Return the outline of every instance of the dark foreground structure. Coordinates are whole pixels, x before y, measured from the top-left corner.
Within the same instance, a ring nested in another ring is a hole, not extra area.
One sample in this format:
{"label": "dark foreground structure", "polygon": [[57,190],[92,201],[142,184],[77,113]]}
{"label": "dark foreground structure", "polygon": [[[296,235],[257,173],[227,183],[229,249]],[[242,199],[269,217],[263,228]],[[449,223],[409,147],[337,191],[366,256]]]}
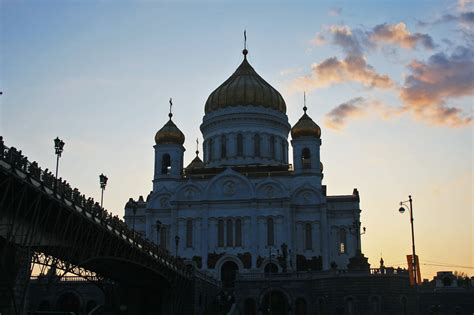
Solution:
{"label": "dark foreground structure", "polygon": [[[86,197],[63,180],[55,178],[48,170],[41,169],[36,162],[30,162],[18,149],[5,147],[0,136],[0,314],[27,314],[27,296],[35,296],[34,287],[41,287],[41,279],[30,281],[31,275],[39,271],[54,270],[53,276],[58,270],[61,278],[72,274],[96,283],[103,288],[112,286],[114,298],[110,298],[111,294],[104,294],[105,308],[109,314],[124,312],[128,314],[193,314],[200,290],[205,288],[209,289],[208,295],[217,295],[219,282],[193,269],[188,268],[184,263],[172,256],[168,252],[129,229],[117,216],[113,216],[90,198]],[[63,304],[62,301],[45,300],[43,306]],[[99,300],[90,300],[90,307]],[[65,302],[72,300],[70,296],[64,298]]]}
{"label": "dark foreground structure", "polygon": [[[474,310],[474,293],[471,280],[465,280],[461,283],[451,273],[440,273],[434,280],[419,287],[410,287],[407,271],[383,267],[372,269],[360,250],[351,258],[347,267],[342,269],[335,264],[327,271],[293,271],[273,267],[271,258],[267,268],[258,273],[246,272],[230,275],[225,280],[224,289],[221,282],[210,277],[193,266],[186,265],[178,258],[129,229],[125,223],[83,195],[64,181],[41,169],[35,162],[31,163],[17,149],[4,147],[2,140],[0,149],[0,314],[33,314],[37,312],[72,312],[76,314],[349,314],[472,314]],[[39,272],[40,276],[31,277]]]}
{"label": "dark foreground structure", "polygon": [[[194,307],[190,313],[182,312],[182,314],[301,314],[352,314],[356,315],[384,314],[402,315],[409,314],[454,314],[472,314],[474,310],[474,292],[471,279],[464,279],[462,284],[451,272],[441,272],[431,281],[426,281],[418,288],[409,286],[408,273],[404,270],[389,268],[380,268],[363,271],[359,270],[333,270],[329,272],[309,272],[242,274],[237,277],[233,287],[222,291],[218,294],[205,294],[211,292],[207,287],[196,288]],[[127,299],[110,283],[99,289],[98,283],[75,277],[67,277],[60,279],[49,275],[35,279],[31,282],[28,301],[28,309],[38,311],[54,310],[59,311],[71,311],[77,314],[104,314],[106,309],[102,306],[111,302],[106,299]],[[121,314],[137,314],[123,308]]]}

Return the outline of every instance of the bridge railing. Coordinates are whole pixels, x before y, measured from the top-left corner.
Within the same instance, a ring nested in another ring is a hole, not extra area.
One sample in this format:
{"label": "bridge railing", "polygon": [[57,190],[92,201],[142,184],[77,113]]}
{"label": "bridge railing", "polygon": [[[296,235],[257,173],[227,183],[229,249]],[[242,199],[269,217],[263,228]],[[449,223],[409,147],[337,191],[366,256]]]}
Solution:
{"label": "bridge railing", "polygon": [[93,221],[102,225],[110,231],[144,252],[156,260],[167,265],[171,268],[191,276],[192,272],[188,270],[182,261],[172,256],[164,249],[149,240],[142,237],[136,232],[129,229],[125,222],[102,207],[92,198],[88,198],[76,188],[72,188],[69,183],[61,178],[56,178],[50,170],[41,168],[36,161],[30,162],[27,157],[23,155],[22,151],[12,147],[8,147],[4,145],[3,137],[0,135],[0,160],[9,165],[13,168],[24,173],[42,184],[45,188],[50,190],[60,201],[68,201],[88,219],[92,218]]}

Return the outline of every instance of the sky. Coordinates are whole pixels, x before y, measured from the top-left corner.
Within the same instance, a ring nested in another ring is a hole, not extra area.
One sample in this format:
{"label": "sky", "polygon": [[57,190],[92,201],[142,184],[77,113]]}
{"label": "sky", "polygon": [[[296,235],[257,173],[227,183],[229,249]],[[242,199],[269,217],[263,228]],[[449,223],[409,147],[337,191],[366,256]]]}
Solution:
{"label": "sky", "polygon": [[374,268],[382,256],[388,266],[406,266],[405,255],[411,252],[409,213],[399,214],[399,203],[412,195],[417,253],[420,257],[422,278],[431,278],[438,270],[456,270],[474,276],[473,247],[473,184],[474,8],[472,1],[225,1],[20,1],[0,0],[0,7],[0,132],[7,146],[14,146],[44,168],[55,169],[53,139],[58,136],[66,142],[59,166],[59,175],[88,196],[100,200],[99,174],[104,173],[109,179],[104,196],[104,207],[122,217],[125,203],[131,197],[146,196],[152,188],[154,135],[167,121],[169,97],[173,97],[173,120],[186,136],[185,165],[194,158],[196,137],[203,141],[199,129],[208,95],[233,73],[242,60],[243,30],[247,30],[248,59],[258,73],[281,92],[285,100],[290,124],[294,124],[302,114],[304,90],[307,96],[308,113],[322,128],[321,158],[324,165],[324,183],[330,195],[351,194],[354,187],[360,191],[361,220],[368,232],[362,236],[362,249]]}

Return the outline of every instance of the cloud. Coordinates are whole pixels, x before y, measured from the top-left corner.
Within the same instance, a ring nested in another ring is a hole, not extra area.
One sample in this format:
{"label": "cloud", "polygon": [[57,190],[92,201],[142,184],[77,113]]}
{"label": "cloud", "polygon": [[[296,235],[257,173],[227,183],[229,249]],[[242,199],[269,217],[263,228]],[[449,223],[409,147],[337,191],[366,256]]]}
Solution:
{"label": "cloud", "polygon": [[352,31],[348,26],[342,25],[343,26],[337,25],[333,25],[329,27],[329,31],[332,36],[332,43],[342,48],[344,52],[350,55],[363,55],[363,50],[364,40],[362,39],[354,33]]}
{"label": "cloud", "polygon": [[373,28],[369,34],[369,38],[372,43],[377,44],[383,43],[384,44],[390,44],[399,46],[408,49],[412,49],[419,45],[420,45],[427,49],[433,49],[435,46],[432,38],[427,34],[417,33],[411,34],[408,30],[405,23],[401,22],[397,24],[383,24],[377,25]]}
{"label": "cloud", "polygon": [[332,16],[339,16],[341,14],[342,10],[343,9],[339,7],[337,8],[331,8],[329,12],[329,15]]}
{"label": "cloud", "polygon": [[431,21],[418,21],[417,24],[418,26],[423,27],[430,25],[434,25],[446,23],[457,23],[461,26],[466,27],[470,27],[474,25],[474,12],[472,11],[466,11],[456,15],[452,14],[445,14],[438,18]]}
{"label": "cloud", "polygon": [[293,88],[296,90],[312,90],[317,88],[345,82],[356,82],[368,87],[374,87],[386,89],[391,88],[394,84],[392,80],[386,75],[379,75],[371,66],[367,64],[365,59],[360,56],[348,56],[341,60],[336,57],[329,58],[320,63],[313,64],[310,75],[298,77],[293,83]]}
{"label": "cloud", "polygon": [[458,9],[462,11],[466,9],[467,8],[471,7],[472,3],[472,0],[458,0]]}
{"label": "cloud", "polygon": [[310,43],[315,46],[321,46],[326,44],[327,42],[327,41],[324,35],[319,32],[318,32],[314,38],[310,40]]}
{"label": "cloud", "polygon": [[[326,30],[331,36],[331,40],[333,44],[341,47],[346,55],[342,60],[337,57],[327,58],[320,63],[316,63],[311,66],[311,73],[305,76],[301,76],[295,79],[291,85],[293,90],[311,90],[322,87],[345,82],[357,82],[367,87],[390,88],[394,85],[393,81],[386,75],[378,74],[372,66],[367,63],[363,54],[365,45],[369,45],[365,41],[363,34],[359,31],[353,32],[348,26],[342,25],[333,25],[326,28]],[[322,42],[322,38],[326,42],[326,38],[319,32],[316,37],[311,40],[314,44]]]}
{"label": "cloud", "polygon": [[289,75],[295,73],[301,72],[303,69],[302,67],[299,67],[295,68],[287,68],[280,71],[280,75],[284,76]]}
{"label": "cloud", "polygon": [[340,130],[346,127],[349,121],[349,120],[358,119],[370,115],[370,114],[379,116],[385,119],[393,117],[402,113],[404,109],[390,107],[377,100],[370,100],[362,97],[358,97],[350,100],[337,106],[325,115],[324,122],[326,127],[336,130]]}
{"label": "cloud", "polygon": [[464,47],[459,47],[449,56],[443,53],[438,53],[433,55],[425,62],[416,60],[411,62],[407,69],[411,72],[405,79],[404,85],[400,90],[400,97],[403,102],[406,109],[411,111],[417,119],[424,120],[434,124],[455,127],[464,126],[472,123],[472,117],[468,117],[461,109],[447,106],[448,100],[474,95],[474,51]]}

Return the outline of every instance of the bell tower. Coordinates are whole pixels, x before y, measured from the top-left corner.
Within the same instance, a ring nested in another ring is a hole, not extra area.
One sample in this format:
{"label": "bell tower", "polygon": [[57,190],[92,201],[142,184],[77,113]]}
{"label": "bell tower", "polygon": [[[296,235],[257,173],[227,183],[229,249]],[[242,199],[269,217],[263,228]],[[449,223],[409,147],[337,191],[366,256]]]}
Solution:
{"label": "bell tower", "polygon": [[322,169],[320,161],[321,131],[320,127],[307,115],[306,98],[305,99],[303,109],[304,113],[297,123],[292,127],[291,131],[292,139],[291,143],[293,148],[293,159],[294,169],[296,174],[322,174]]}
{"label": "bell tower", "polygon": [[185,139],[184,135],[172,120],[173,115],[171,110],[172,106],[172,99],[170,99],[170,111],[168,116],[169,118],[168,122],[155,134],[155,141],[156,145],[154,146],[155,152],[155,162],[154,183],[157,179],[168,178],[179,178],[183,172],[183,162],[185,149],[183,146]]}

